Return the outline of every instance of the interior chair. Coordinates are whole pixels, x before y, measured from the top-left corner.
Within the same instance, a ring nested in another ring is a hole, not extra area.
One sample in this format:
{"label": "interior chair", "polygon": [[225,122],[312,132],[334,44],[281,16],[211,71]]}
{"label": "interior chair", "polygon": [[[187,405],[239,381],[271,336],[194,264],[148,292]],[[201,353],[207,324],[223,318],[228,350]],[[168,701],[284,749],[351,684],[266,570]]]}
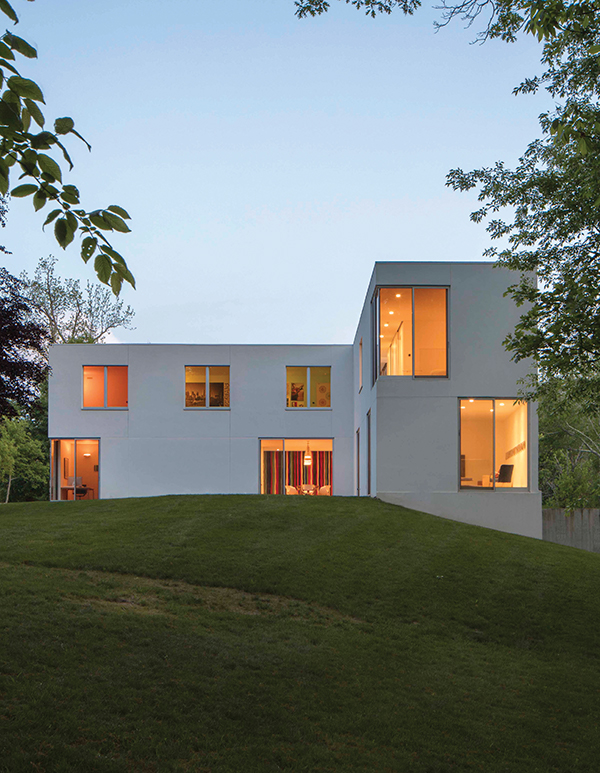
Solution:
{"label": "interior chair", "polygon": [[313,484],[302,484],[302,489],[303,493],[308,494],[314,494],[316,490],[316,486]]}
{"label": "interior chair", "polygon": [[513,465],[504,464],[500,466],[496,481],[496,484],[504,484],[507,486],[512,486],[512,478],[514,467]]}
{"label": "interior chair", "polygon": [[286,495],[298,495],[298,491],[295,487],[290,485],[286,485],[285,487],[285,491]]}
{"label": "interior chair", "polygon": [[331,493],[331,486],[329,485],[324,485],[319,488],[318,495],[321,496],[329,496]]}

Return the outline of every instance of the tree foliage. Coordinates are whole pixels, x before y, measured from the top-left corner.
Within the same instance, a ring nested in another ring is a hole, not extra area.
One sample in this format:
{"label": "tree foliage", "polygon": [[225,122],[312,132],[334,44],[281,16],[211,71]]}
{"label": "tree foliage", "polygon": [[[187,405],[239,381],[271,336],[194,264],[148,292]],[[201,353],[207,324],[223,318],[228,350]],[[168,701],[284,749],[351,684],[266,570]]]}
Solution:
{"label": "tree foliage", "polygon": [[12,491],[14,500],[14,483],[19,483],[28,487],[30,491],[29,496],[20,498],[34,499],[47,497],[48,483],[48,466],[43,444],[33,437],[27,419],[22,416],[16,416],[11,418],[4,416],[0,425],[0,484],[3,488],[4,499],[5,503],[10,500]]}
{"label": "tree foliage", "polygon": [[24,286],[24,292],[38,322],[49,331],[49,343],[102,343],[110,331],[120,327],[132,329],[131,321],[135,313],[130,306],[125,307],[122,301],[114,298],[110,290],[88,280],[83,290],[78,280],[62,278],[55,273],[56,258],[51,256],[40,259],[32,280],[24,272],[21,276]]}
{"label": "tree foliage", "polygon": [[[114,293],[118,294],[124,280],[135,286],[135,282],[123,257],[114,249],[106,236],[108,232],[130,232],[126,221],[131,219],[125,209],[117,205],[91,211],[81,208],[79,191],[76,185],[63,183],[63,170],[55,155],[60,154],[69,169],[73,168],[72,160],[62,140],[67,134],[75,135],[91,149],[86,140],[76,131],[73,118],[61,117],[54,120],[53,131],[48,130],[41,106],[45,104],[42,90],[34,81],[24,77],[16,67],[17,57],[32,59],[37,57],[36,49],[23,39],[8,31],[0,37],[0,196],[31,197],[34,210],[42,210],[48,205],[53,207],[46,217],[43,227],[53,224],[54,236],[63,250],[79,236],[81,256],[86,263],[93,258],[95,270],[100,281],[111,286]],[[19,18],[7,0],[0,0],[0,11],[16,24]],[[21,183],[11,188],[14,176]]]}
{"label": "tree foliage", "polygon": [[21,281],[7,272],[5,268],[0,268],[0,416],[15,416],[15,404],[27,409],[39,395],[39,388],[46,376],[47,366],[45,355],[48,336],[44,328],[33,319],[31,307],[23,295],[23,285]]}
{"label": "tree foliage", "polygon": [[[532,357],[536,367],[527,393],[535,397],[546,379],[561,377],[566,389],[575,390],[583,399],[595,394],[600,402],[600,376],[596,365],[600,351],[600,197],[600,146],[595,137],[582,136],[569,129],[563,130],[559,142],[554,131],[577,115],[600,136],[600,62],[590,51],[600,44],[600,13],[598,9],[585,28],[563,30],[543,46],[546,71],[539,78],[526,81],[517,90],[530,93],[543,85],[559,103],[555,111],[540,117],[542,138],[531,143],[513,170],[501,163],[467,173],[457,168],[448,174],[448,184],[456,190],[477,189],[481,207],[470,216],[474,222],[488,219],[487,230],[493,240],[500,240],[503,246],[490,248],[485,252],[500,264],[521,273],[521,279],[509,289],[517,303],[527,306],[514,332],[505,342],[516,360]],[[525,273],[533,271],[538,275],[539,287]]]}

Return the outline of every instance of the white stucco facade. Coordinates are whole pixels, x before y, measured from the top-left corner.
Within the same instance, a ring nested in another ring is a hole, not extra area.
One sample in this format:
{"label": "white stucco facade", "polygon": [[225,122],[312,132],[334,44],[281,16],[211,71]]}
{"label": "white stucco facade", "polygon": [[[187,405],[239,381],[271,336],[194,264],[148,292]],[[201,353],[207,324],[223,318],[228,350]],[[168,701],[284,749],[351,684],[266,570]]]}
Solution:
{"label": "white stucco facade", "polygon": [[[445,517],[538,538],[542,537],[541,498],[537,488],[537,426],[534,406],[527,407],[528,439],[517,452],[527,456],[527,485],[516,488],[500,487],[467,477],[461,467],[461,399],[517,398],[517,380],[527,374],[527,363],[514,364],[501,344],[522,313],[504,293],[514,276],[487,263],[376,263],[353,344],[300,346],[139,344],[63,345],[52,346],[49,408],[49,435],[51,439],[98,439],[96,496],[103,498],[209,493],[261,493],[261,439],[331,439],[332,493],[339,496],[372,496]],[[447,289],[447,370],[445,376],[381,375],[375,351],[379,334],[374,311],[379,287]],[[185,366],[228,366],[230,375],[230,405],[226,408],[185,408]],[[128,408],[83,408],[83,366],[127,366]],[[292,366],[331,368],[331,405],[325,408],[286,407],[286,368]]]}

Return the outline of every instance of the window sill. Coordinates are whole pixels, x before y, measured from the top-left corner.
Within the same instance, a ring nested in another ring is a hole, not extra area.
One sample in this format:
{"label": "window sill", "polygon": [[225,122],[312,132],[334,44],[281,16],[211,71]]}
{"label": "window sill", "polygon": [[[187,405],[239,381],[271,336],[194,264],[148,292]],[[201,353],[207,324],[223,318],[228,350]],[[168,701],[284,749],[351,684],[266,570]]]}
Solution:
{"label": "window sill", "polygon": [[209,411],[216,412],[229,411],[232,409],[229,407],[198,407],[184,406],[183,411]]}
{"label": "window sill", "polygon": [[128,411],[128,406],[124,407],[82,407],[81,410],[84,411]]}
{"label": "window sill", "polygon": [[498,493],[498,492],[507,493],[529,493],[530,489],[526,487],[499,487],[495,488],[479,486],[474,486],[470,487],[464,486],[459,488],[459,492],[472,491],[476,491]]}
{"label": "window sill", "polygon": [[285,409],[286,411],[297,412],[305,411],[316,412],[325,412],[333,410],[331,407],[286,407]]}

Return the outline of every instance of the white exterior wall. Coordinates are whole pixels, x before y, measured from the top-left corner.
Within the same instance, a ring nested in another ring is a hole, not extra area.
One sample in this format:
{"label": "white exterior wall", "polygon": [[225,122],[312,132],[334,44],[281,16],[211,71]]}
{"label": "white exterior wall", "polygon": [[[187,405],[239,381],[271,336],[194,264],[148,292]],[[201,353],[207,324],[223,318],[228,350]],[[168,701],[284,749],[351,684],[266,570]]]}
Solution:
{"label": "white exterior wall", "polygon": [[[50,438],[100,438],[99,493],[102,498],[188,493],[256,493],[260,491],[260,438],[333,438],[333,494],[356,495],[360,477],[360,493],[445,517],[540,538],[542,534],[541,497],[537,489],[537,419],[534,406],[530,406],[528,446],[529,490],[459,490],[459,398],[517,397],[519,379],[527,374],[528,363],[513,363],[501,344],[523,313],[503,294],[515,276],[488,263],[376,263],[352,346],[338,346],[80,345],[54,346],[51,352],[49,431]],[[448,378],[378,377],[373,384],[373,340],[371,301],[377,286],[440,286],[448,288]],[[82,365],[128,365],[129,410],[82,409]],[[184,409],[185,365],[230,365],[230,409]],[[286,366],[331,366],[332,409],[286,409],[286,370]],[[368,487],[367,412],[371,413],[370,493]],[[359,391],[359,340],[363,341],[363,386]],[[357,476],[356,429],[360,429],[360,472]]]}
{"label": "white exterior wall", "polygon": [[[51,347],[49,436],[53,438],[100,438],[100,497],[105,498],[187,493],[258,493],[260,489],[260,438],[333,438],[333,492],[339,495],[352,495],[352,346],[235,346],[103,344],[98,346],[64,345]],[[129,409],[82,409],[83,365],[128,365]],[[230,409],[184,409],[185,365],[230,365]],[[286,365],[331,366],[332,409],[286,409]]]}
{"label": "white exterior wall", "polygon": [[[512,331],[522,312],[504,293],[515,280],[514,274],[485,263],[377,263],[373,273],[355,337],[355,375],[357,379],[359,340],[363,339],[363,390],[356,394],[354,424],[361,429],[361,494],[366,494],[366,413],[372,411],[372,493],[383,500],[462,521],[541,538],[542,534],[541,496],[537,488],[537,419],[534,405],[529,405],[528,464],[530,483],[528,491],[506,489],[488,490],[459,490],[460,437],[459,432],[459,398],[517,397],[517,381],[528,373],[529,363],[513,363],[502,345],[504,338]],[[448,378],[415,378],[408,376],[380,376],[373,385],[373,343],[378,331],[371,333],[371,300],[378,286],[448,286]]]}

